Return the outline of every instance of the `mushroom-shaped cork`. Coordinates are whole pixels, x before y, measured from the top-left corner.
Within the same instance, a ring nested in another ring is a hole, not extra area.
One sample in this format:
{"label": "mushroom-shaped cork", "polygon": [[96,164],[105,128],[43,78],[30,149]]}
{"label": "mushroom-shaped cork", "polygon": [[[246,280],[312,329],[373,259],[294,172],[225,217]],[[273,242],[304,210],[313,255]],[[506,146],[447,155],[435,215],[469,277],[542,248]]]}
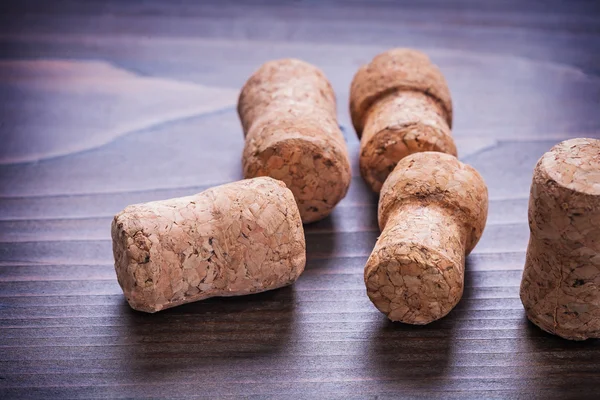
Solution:
{"label": "mushroom-shaped cork", "polygon": [[410,155],[399,162],[382,187],[378,212],[379,224],[382,232],[367,262],[365,269],[365,281],[368,295],[377,308],[392,320],[413,324],[427,324],[445,316],[454,308],[462,296],[464,284],[465,257],[471,252],[480,238],[486,223],[488,206],[488,192],[485,183],[476,170],[450,155],[437,152],[424,152]]}
{"label": "mushroom-shaped cork", "polygon": [[248,80],[241,91],[238,103],[238,111],[245,134],[245,145],[242,161],[245,178],[268,176],[283,181],[294,194],[303,222],[307,223],[319,220],[330,214],[336,204],[346,195],[351,179],[350,164],[345,141],[336,118],[336,103],[333,89],[324,74],[311,64],[296,59],[284,59],[266,62]]}
{"label": "mushroom-shaped cork", "polygon": [[416,50],[399,48],[387,51],[377,56],[368,64],[360,68],[353,78],[350,91],[350,108],[353,124],[361,141],[359,163],[362,177],[375,192],[379,192],[385,180],[400,159],[410,154],[426,151],[436,151],[456,155],[456,148],[451,135],[452,113],[452,103],[449,90],[442,74],[426,55]]}
{"label": "mushroom-shaped cork", "polygon": [[529,320],[544,330],[567,339],[580,340],[591,338],[600,338],[600,140],[579,138],[565,141],[557,145],[541,157],[535,168],[530,194],[529,211],[530,238],[521,285],[520,295]]}

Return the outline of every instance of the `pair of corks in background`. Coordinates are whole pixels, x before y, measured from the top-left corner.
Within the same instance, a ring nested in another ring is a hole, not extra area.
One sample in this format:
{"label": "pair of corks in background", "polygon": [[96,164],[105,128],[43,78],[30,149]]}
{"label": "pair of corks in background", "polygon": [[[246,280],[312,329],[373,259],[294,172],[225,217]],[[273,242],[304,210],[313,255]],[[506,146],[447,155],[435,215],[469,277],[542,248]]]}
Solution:
{"label": "pair of corks in background", "polygon": [[[319,69],[300,60],[285,59],[266,63],[250,77],[240,94],[238,110],[246,139],[243,160],[244,177],[252,179],[218,187],[191,197],[128,207],[113,221],[113,237],[117,276],[132,308],[150,312],[209,297],[247,294],[277,288],[294,282],[304,269],[305,245],[301,222],[309,223],[326,217],[347,192],[351,177],[346,145],[337,123],[335,97],[330,84]],[[473,168],[458,161],[450,130],[452,122],[452,102],[444,77],[423,53],[407,49],[394,49],[380,55],[357,72],[352,83],[350,107],[354,126],[361,140],[360,165],[361,175],[374,191],[381,192],[378,217],[382,233],[365,267],[366,291],[376,307],[392,320],[415,324],[425,324],[443,317],[458,303],[463,293],[465,258],[478,242],[485,225],[488,201],[486,184]]]}

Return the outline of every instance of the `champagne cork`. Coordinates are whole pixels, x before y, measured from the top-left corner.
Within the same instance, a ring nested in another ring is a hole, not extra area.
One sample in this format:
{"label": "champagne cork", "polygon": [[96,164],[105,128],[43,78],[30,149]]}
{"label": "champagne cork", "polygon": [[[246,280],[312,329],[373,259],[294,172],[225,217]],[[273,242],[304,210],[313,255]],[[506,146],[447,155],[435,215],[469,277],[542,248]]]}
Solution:
{"label": "champagne cork", "polygon": [[442,74],[426,55],[416,50],[399,48],[387,51],[377,56],[368,64],[360,68],[353,79],[350,91],[350,110],[354,127],[361,141],[359,165],[362,177],[376,193],[380,191],[384,181],[400,159],[416,152],[435,151],[456,155],[457,151],[451,135],[452,113],[452,103],[449,90]]}
{"label": "champagne cork", "polygon": [[529,209],[530,238],[521,286],[520,295],[528,318],[545,331],[572,340],[582,340],[590,338],[600,338],[600,140],[579,138],[562,142],[543,155],[535,167],[530,196]]}
{"label": "champagne cork", "polygon": [[112,225],[113,250],[118,281],[131,307],[137,310],[151,313],[182,304],[217,296],[235,296],[275,289],[293,283],[303,271],[306,259],[304,234],[299,212],[292,194],[282,182],[269,178],[257,178],[219,186],[192,196],[129,206],[115,216]]}
{"label": "champagne cork", "polygon": [[382,187],[378,211],[379,226],[382,232],[367,262],[365,269],[365,280],[368,296],[377,308],[391,320],[412,324],[426,324],[441,318],[450,312],[463,296],[465,259],[480,239],[487,219],[488,197],[487,187],[477,171],[450,155],[437,152],[423,152],[407,156],[399,162]]}
{"label": "champagne cork", "polygon": [[317,68],[300,60],[284,59],[265,63],[248,80],[241,91],[238,104],[238,111],[246,138],[242,163],[245,177],[269,176],[283,181],[294,194],[303,222],[307,223],[319,220],[330,214],[336,204],[346,195],[351,179],[350,165],[345,141],[336,119],[336,102],[332,87],[322,72]]}

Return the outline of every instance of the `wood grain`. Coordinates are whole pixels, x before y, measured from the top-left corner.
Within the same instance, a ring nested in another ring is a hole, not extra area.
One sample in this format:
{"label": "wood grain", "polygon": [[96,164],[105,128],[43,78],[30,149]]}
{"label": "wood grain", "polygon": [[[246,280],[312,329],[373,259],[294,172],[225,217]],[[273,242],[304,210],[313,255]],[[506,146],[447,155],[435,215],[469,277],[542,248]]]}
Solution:
{"label": "wood grain", "polygon": [[[527,322],[518,294],[528,237],[527,206],[532,170],[538,158],[558,141],[574,137],[600,137],[600,8],[597,1],[423,1],[417,2],[303,1],[291,3],[272,1],[167,2],[63,1],[3,1],[0,10],[0,398],[357,398],[596,398],[600,387],[600,342],[572,343],[546,334]],[[127,306],[115,278],[109,235],[111,216],[129,204],[192,194],[241,177],[242,133],[235,110],[235,95],[248,76],[264,61],[291,55],[320,66],[331,80],[338,98],[338,117],[350,151],[354,175],[348,195],[327,219],[306,227],[308,261],[305,272],[294,286],[242,298],[212,299],[151,315],[134,312]],[[347,111],[349,84],[357,67],[393,45],[415,47],[428,52],[447,77],[456,109],[454,131],[460,158],[478,169],[490,188],[490,215],[482,240],[467,261],[465,296],[448,317],[422,328],[390,323],[368,302],[363,281],[363,267],[378,235],[376,199],[358,175],[358,142]]]}

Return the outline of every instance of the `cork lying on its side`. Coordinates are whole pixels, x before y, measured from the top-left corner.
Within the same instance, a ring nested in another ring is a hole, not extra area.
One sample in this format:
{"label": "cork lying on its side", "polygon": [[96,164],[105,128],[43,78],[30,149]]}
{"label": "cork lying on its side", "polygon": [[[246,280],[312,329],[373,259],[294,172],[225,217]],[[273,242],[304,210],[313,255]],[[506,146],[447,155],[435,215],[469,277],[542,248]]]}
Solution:
{"label": "cork lying on its side", "polygon": [[454,156],[437,152],[424,152],[410,155],[401,160],[382,186],[378,212],[379,224],[382,232],[367,262],[365,269],[365,280],[368,296],[377,308],[392,320],[413,324],[427,324],[445,316],[454,308],[462,296],[464,283],[465,257],[472,251],[482,234],[487,217],[488,201],[487,186],[475,169],[458,161]]}
{"label": "cork lying on its side", "polygon": [[319,220],[327,216],[338,202],[346,195],[351,179],[350,165],[345,142],[337,122],[335,97],[332,87],[322,72],[310,64],[294,59],[284,59],[265,63],[248,80],[241,91],[238,104],[238,111],[246,138],[242,161],[245,178],[268,176],[284,181],[295,196],[303,222],[307,223]]}
{"label": "cork lying on its side", "polygon": [[591,338],[600,338],[600,140],[590,139],[572,139],[561,143],[554,147],[540,159],[535,168],[530,196],[529,209],[530,238],[521,286],[520,296],[529,319],[544,330],[567,339],[580,340]]}
{"label": "cork lying on its side", "polygon": [[456,155],[456,148],[450,132],[452,120],[452,104],[450,95],[445,79],[439,70],[424,53],[410,49],[392,49],[377,56],[368,64],[360,68],[352,82],[350,92],[350,109],[354,127],[361,140],[360,165],[361,175],[375,192],[379,192],[385,180],[400,159],[410,154],[426,151],[436,151]]}
{"label": "cork lying on its side", "polygon": [[113,250],[118,281],[131,307],[139,311],[152,312],[211,297],[244,295],[278,288],[293,283],[303,271],[306,259],[304,234],[299,212],[292,194],[282,182],[269,178],[257,178],[219,186],[192,196],[129,206],[115,216],[112,225]]}

